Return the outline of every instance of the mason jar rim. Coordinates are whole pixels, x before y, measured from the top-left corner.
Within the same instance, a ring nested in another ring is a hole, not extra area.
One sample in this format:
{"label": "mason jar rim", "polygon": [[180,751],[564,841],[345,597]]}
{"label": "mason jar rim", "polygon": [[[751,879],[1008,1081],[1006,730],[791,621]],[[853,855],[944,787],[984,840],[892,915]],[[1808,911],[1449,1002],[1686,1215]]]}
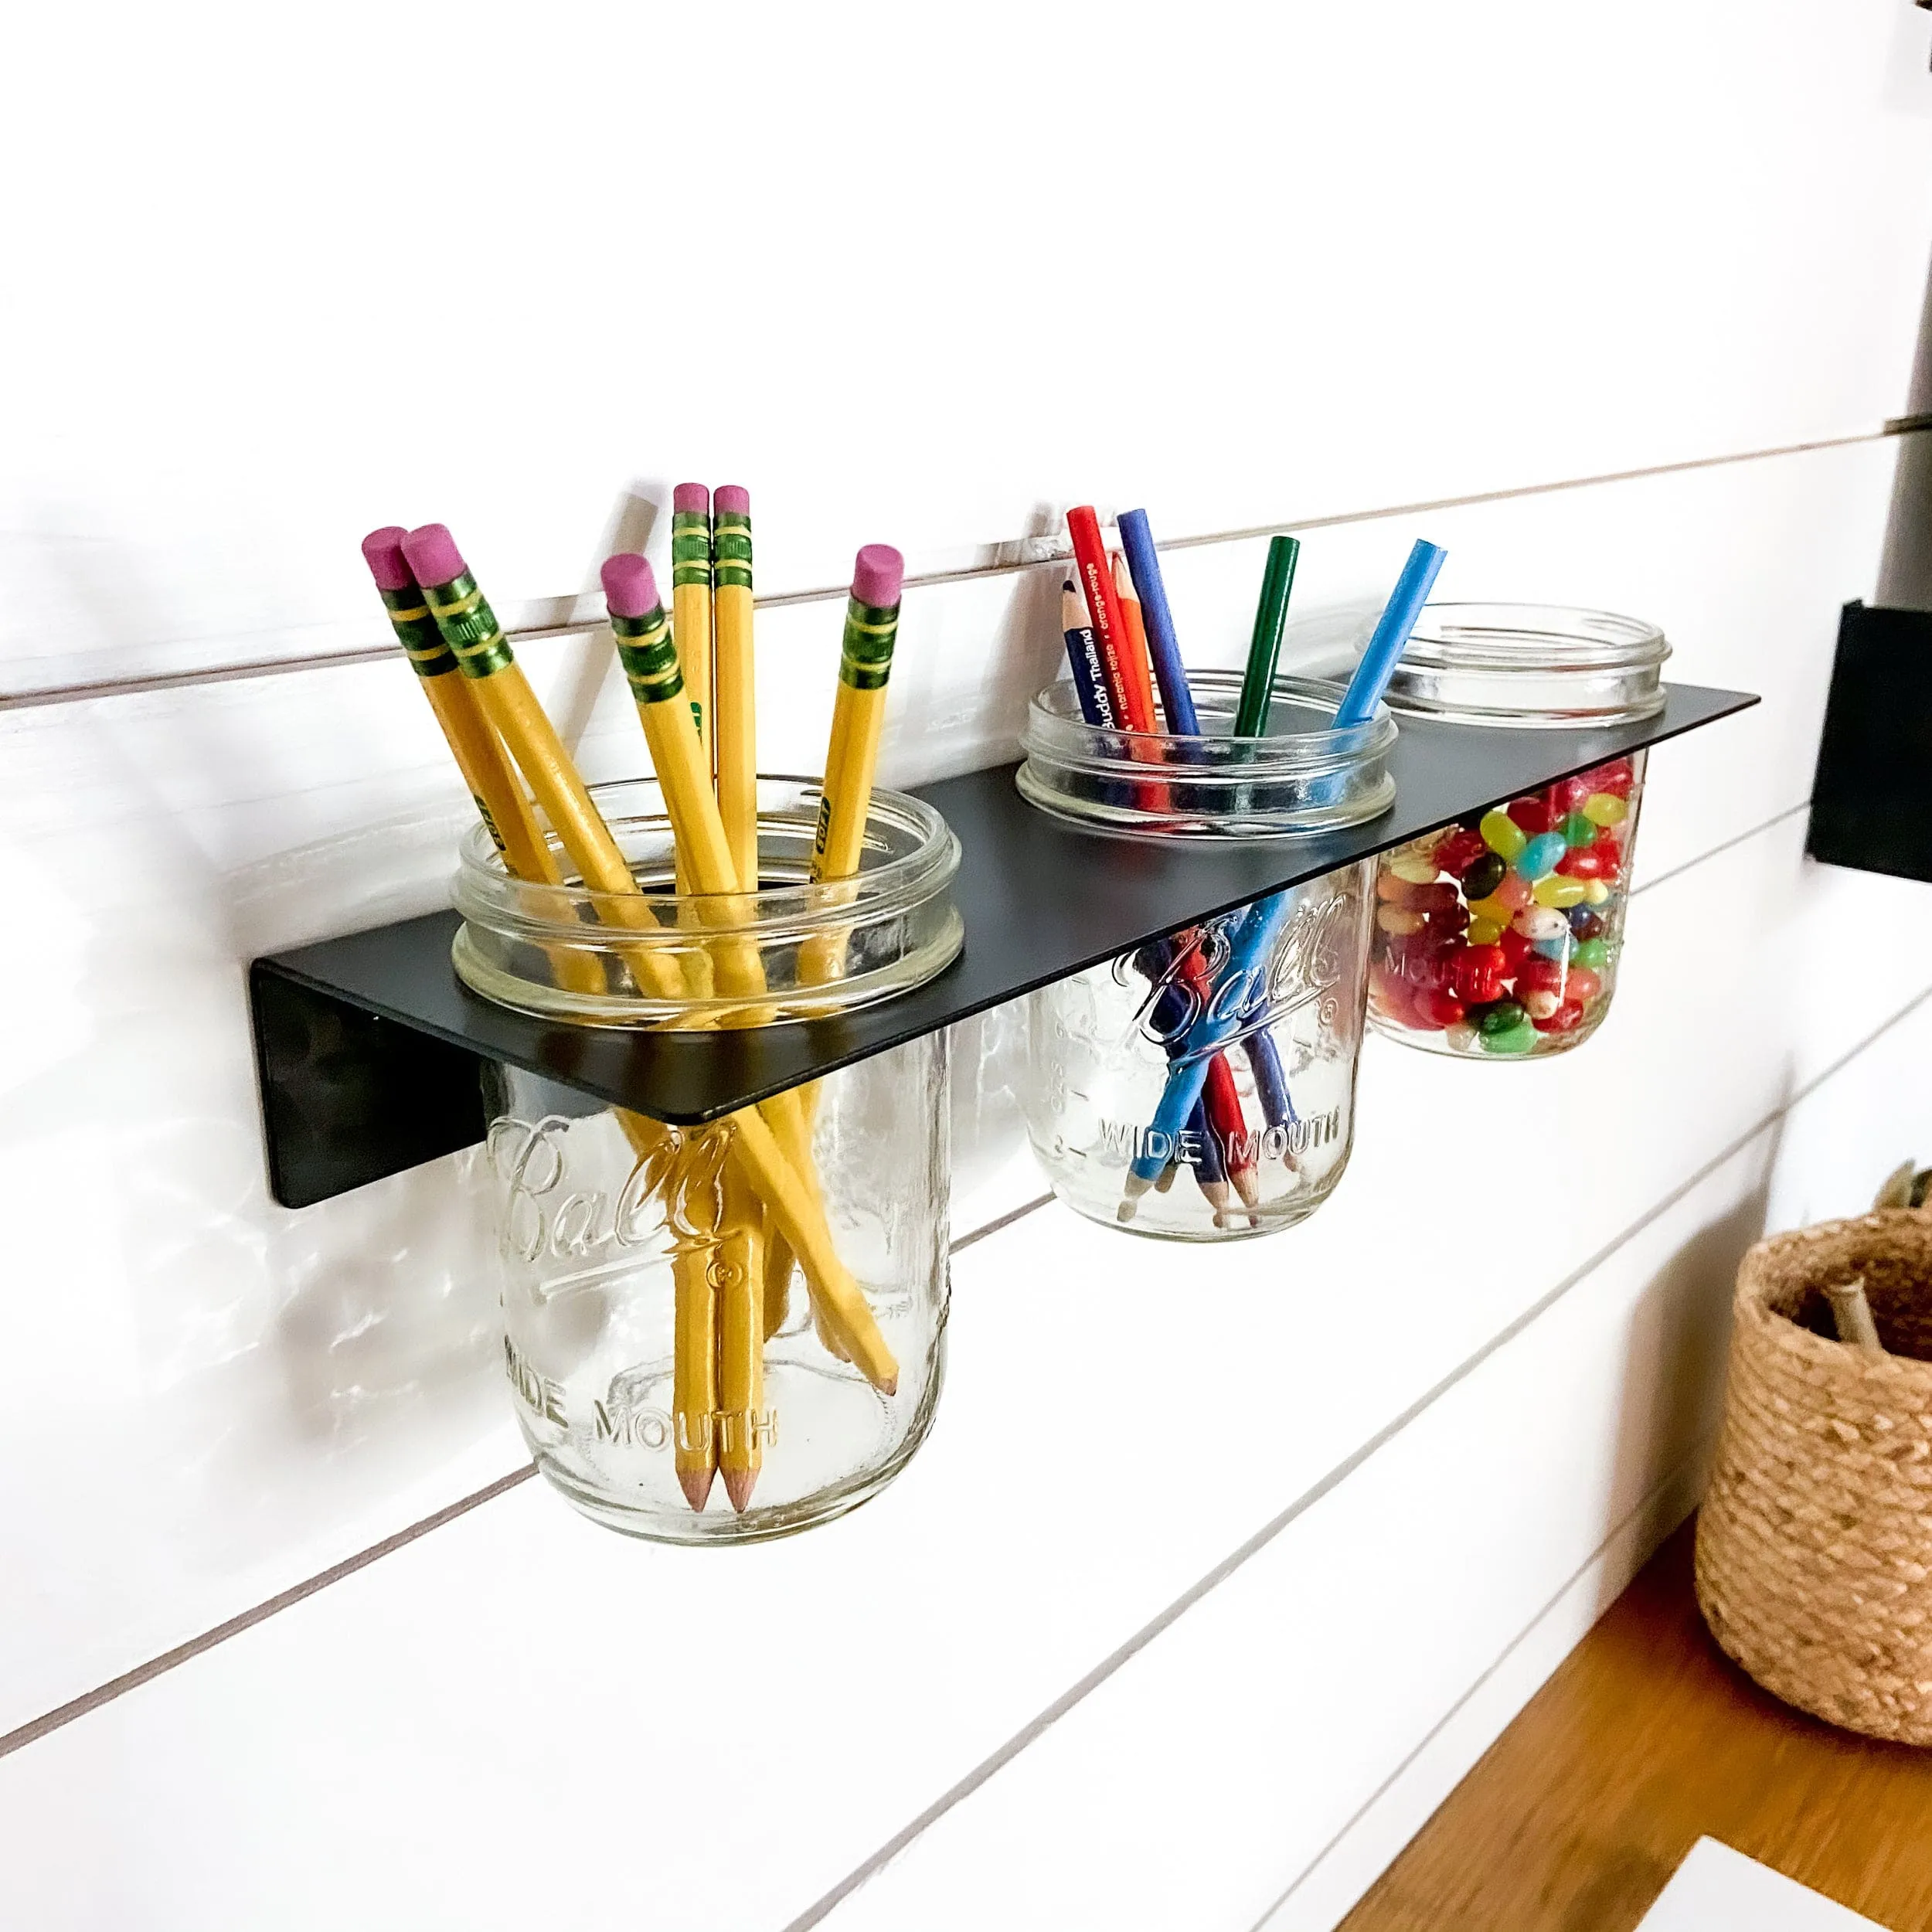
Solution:
{"label": "mason jar rim", "polygon": [[1470,601],[1427,605],[1388,685],[1387,702],[1400,715],[1441,717],[1463,723],[1540,726],[1623,723],[1655,715],[1668,700],[1660,673],[1672,648],[1660,627],[1650,621],[1605,611],[1546,604]]}
{"label": "mason jar rim", "polygon": [[[473,824],[460,843],[456,888],[458,910],[485,915],[492,925],[539,944],[547,937],[583,941],[591,930],[580,915],[588,910],[617,944],[626,936],[620,923],[600,917],[607,908],[641,902],[665,927],[676,929],[682,909],[711,940],[811,932],[821,927],[849,927],[857,918],[888,916],[895,905],[917,903],[944,889],[957,871],[961,852],[956,835],[937,811],[910,795],[876,787],[869,800],[866,828],[895,831],[910,841],[910,849],[845,879],[816,883],[804,878],[726,893],[706,894],[641,884],[634,894],[602,893],[578,882],[556,886],[513,878],[484,825]],[[591,785],[589,794],[614,835],[642,826],[668,828],[662,787],[655,778],[634,778]],[[794,787],[801,802],[822,795],[821,782],[814,777],[760,774],[759,787]],[[760,821],[769,815],[761,798]]]}

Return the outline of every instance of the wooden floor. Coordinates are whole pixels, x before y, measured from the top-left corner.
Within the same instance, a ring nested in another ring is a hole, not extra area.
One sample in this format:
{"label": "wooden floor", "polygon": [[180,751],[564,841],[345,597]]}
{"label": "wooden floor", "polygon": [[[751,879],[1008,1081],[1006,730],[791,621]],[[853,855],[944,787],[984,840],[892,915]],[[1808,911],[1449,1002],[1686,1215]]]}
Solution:
{"label": "wooden floor", "polygon": [[1708,1834],[1897,1932],[1932,1929],[1932,1751],[1859,1740],[1791,1711],[1758,1690],[1716,1649],[1697,1614],[1691,1586],[1691,1532],[1688,1525],[1665,1546],[1342,1924],[1349,1932],[1631,1932],[1699,1836]]}

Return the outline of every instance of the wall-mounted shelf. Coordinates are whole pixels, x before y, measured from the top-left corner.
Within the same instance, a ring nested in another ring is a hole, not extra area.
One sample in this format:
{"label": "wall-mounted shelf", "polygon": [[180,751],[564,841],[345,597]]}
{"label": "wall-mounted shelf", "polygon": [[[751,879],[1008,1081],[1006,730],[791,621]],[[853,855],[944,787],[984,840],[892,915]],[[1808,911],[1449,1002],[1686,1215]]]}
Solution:
{"label": "wall-mounted shelf", "polygon": [[456,914],[443,912],[255,961],[250,975],[271,1189],[284,1206],[304,1206],[476,1141],[484,1131],[478,1064],[495,1060],[536,1072],[593,1097],[682,1125],[709,1120],[989,1009],[1191,923],[1383,850],[1479,809],[1724,717],[1758,701],[1748,693],[1676,685],[1662,713],[1639,723],[1590,730],[1485,730],[1406,718],[1390,760],[1399,789],[1393,809],[1369,823],[1317,838],[1176,845],[1104,838],[1056,824],[1021,801],[1009,766],[940,782],[917,792],[947,818],[964,848],[954,895],[968,935],[961,959],[929,985],[886,1003],[835,1018],[746,1031],[682,1034],[592,1029],[532,1019],[492,1005],[462,987],[449,961]]}
{"label": "wall-mounted shelf", "polygon": [[1812,792],[1807,851],[1823,863],[1932,882],[1932,612],[1868,606],[1855,600],[1844,606]]}

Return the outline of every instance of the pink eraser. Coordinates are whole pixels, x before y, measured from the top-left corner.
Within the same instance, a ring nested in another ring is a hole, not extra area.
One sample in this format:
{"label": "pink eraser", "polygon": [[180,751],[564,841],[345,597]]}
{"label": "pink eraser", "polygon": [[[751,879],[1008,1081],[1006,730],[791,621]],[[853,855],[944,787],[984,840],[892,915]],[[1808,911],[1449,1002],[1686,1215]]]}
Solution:
{"label": "pink eraser", "polygon": [[716,512],[748,515],[750,512],[749,492],[742,486],[728,485],[719,488],[714,494],[713,502]]}
{"label": "pink eraser", "polygon": [[601,567],[601,579],[609,612],[614,617],[638,618],[646,617],[659,606],[660,600],[651,565],[644,556],[633,553],[618,553],[608,557]]}
{"label": "pink eraser", "polygon": [[851,594],[855,600],[874,607],[889,607],[900,603],[904,572],[904,560],[900,552],[890,546],[876,544],[866,546],[857,553]]}
{"label": "pink eraser", "polygon": [[466,566],[446,526],[430,523],[410,532],[402,540],[402,550],[417,583],[425,587],[440,587],[465,573]]}
{"label": "pink eraser", "polygon": [[707,487],[701,483],[688,482],[675,485],[673,497],[674,512],[682,513],[695,512],[708,515],[710,507],[710,494]]}
{"label": "pink eraser", "polygon": [[402,526],[387,526],[372,532],[362,541],[361,551],[379,590],[397,591],[414,587],[416,583],[403,553],[403,543],[408,533]]}

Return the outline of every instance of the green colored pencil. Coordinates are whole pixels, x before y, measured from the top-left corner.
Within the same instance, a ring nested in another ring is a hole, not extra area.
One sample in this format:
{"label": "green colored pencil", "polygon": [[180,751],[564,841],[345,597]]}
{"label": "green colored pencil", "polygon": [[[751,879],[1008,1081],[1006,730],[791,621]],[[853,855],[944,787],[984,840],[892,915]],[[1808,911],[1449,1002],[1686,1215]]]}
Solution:
{"label": "green colored pencil", "polygon": [[1273,686],[1300,546],[1296,537],[1277,535],[1271,538],[1233,732],[1237,736],[1259,736],[1265,733],[1270,714]]}

